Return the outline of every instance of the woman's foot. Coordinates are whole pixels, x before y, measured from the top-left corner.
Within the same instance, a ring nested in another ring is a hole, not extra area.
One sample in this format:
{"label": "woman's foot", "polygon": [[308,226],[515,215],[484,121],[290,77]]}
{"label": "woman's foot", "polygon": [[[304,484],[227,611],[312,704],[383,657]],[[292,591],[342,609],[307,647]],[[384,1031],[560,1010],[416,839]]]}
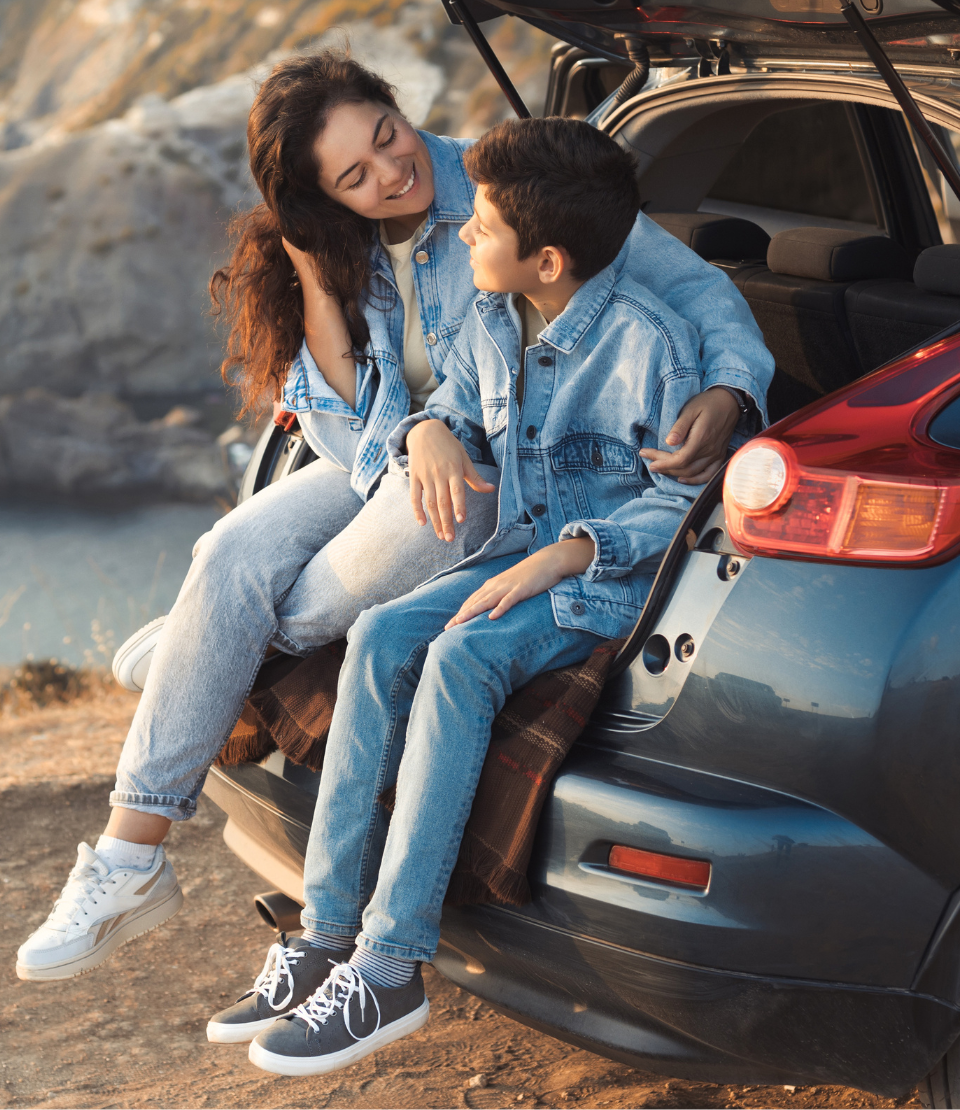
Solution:
{"label": "woman's foot", "polygon": [[344,963],[336,966],[318,991],[295,1011],[271,1023],[250,1045],[249,1060],[265,1071],[282,1075],[301,1076],[327,1073],[349,1066],[369,1054],[425,1025],[429,1016],[429,1003],[425,996],[421,972],[418,966],[410,982],[398,988],[384,988],[366,983],[357,967]]}
{"label": "woman's foot", "polygon": [[308,999],[327,978],[331,963],[337,964],[348,959],[354,948],[352,941],[343,949],[333,950],[316,946],[300,938],[287,939],[281,932],[268,952],[265,964],[252,989],[233,1005],[215,1015],[207,1025],[207,1040],[217,1043],[247,1043],[281,1016],[292,1011]]}
{"label": "woman's foot", "polygon": [[124,642],[116,652],[112,666],[112,673],[119,685],[132,692],[142,693],[156,646],[166,618],[161,616],[142,627]]}
{"label": "woman's foot", "polygon": [[121,866],[113,868],[84,842],[78,847],[78,859],[49,917],[19,948],[16,969],[18,977],[27,980],[61,980],[84,974],[100,965],[121,945],[155,928],[178,912],[183,902],[183,896],[173,869],[159,845],[148,868],[141,869]]}

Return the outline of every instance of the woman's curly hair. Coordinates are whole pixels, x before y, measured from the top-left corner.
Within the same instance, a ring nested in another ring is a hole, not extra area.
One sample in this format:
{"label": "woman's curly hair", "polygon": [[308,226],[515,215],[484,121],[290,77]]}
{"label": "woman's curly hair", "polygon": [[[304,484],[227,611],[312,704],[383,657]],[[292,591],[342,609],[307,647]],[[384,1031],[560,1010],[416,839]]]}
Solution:
{"label": "woman's curly hair", "polygon": [[239,388],[244,414],[266,401],[279,399],[287,369],[299,350],[304,335],[303,302],[295,270],[281,242],[283,237],[315,259],[320,283],[342,306],[353,347],[344,357],[361,357],[370,335],[359,304],[368,278],[368,251],[375,232],[375,222],[357,214],[325,194],[318,185],[319,170],[313,149],[332,109],[346,103],[377,102],[396,109],[394,90],[388,83],[342,53],[332,50],[280,62],[262,85],[251,110],[247,130],[251,172],[264,201],[232,221],[229,229],[236,242],[230,262],[211,277],[210,288],[214,315],[221,315],[229,326],[221,372],[226,382]]}

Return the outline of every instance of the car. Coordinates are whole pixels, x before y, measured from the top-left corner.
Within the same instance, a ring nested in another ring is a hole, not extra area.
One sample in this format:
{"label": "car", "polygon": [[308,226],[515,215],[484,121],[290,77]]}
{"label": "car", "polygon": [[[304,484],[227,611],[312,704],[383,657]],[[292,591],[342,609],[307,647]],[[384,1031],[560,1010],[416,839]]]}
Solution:
{"label": "car", "polygon": [[[571,1043],[649,1071],[715,1083],[844,1084],[895,1098],[919,1085],[925,1106],[960,1107],[960,283],[960,199],[954,192],[960,143],[960,6],[953,0],[729,0],[659,7],[614,0],[450,0],[450,11],[484,48],[482,21],[506,11],[556,36],[545,113],[587,118],[637,152],[644,211],[729,276],[746,298],[776,360],[769,429],[748,443],[702,491],[664,557],[654,588],[588,726],[561,768],[540,819],[530,870],[533,900],[523,907],[483,905],[445,909],[436,968],[448,979],[517,1020]],[[319,776],[273,753],[262,764],[212,770],[205,791],[227,812],[226,843],[277,891],[261,901],[264,917],[283,925],[302,894],[302,862]],[[242,498],[285,477],[313,458],[300,436],[274,428],[264,434],[244,478]],[[498,76],[519,112],[525,108],[501,69]]]}

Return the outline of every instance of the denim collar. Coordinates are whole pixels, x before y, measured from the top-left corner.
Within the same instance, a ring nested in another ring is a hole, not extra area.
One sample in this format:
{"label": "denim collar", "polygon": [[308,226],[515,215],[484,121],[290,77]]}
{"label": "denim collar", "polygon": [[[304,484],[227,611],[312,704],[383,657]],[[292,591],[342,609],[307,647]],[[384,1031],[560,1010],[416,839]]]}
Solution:
{"label": "denim collar", "polygon": [[[579,341],[596,319],[610,298],[619,276],[616,260],[583,284],[575,293],[562,313],[555,318],[539,336],[542,341],[567,354],[571,353]],[[478,312],[482,315],[490,311],[501,310],[515,318],[511,294],[487,293],[480,296],[476,303]]]}
{"label": "denim collar", "polygon": [[[472,216],[475,188],[465,170],[461,145],[456,140],[437,136],[425,131],[418,131],[431,157],[434,180],[434,199],[429,207],[423,231],[414,247],[418,247],[431,235],[438,222],[465,224]],[[371,274],[377,274],[394,286],[393,269],[380,241],[379,233],[375,233],[371,262]]]}

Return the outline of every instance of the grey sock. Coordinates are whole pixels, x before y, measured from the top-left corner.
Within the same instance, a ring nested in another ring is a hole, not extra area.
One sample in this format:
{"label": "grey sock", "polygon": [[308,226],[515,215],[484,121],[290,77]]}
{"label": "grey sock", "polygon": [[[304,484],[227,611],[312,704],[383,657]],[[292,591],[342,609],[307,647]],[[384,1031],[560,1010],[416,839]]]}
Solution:
{"label": "grey sock", "polygon": [[412,980],[418,961],[401,959],[372,952],[364,948],[358,947],[350,958],[349,963],[358,969],[365,980],[373,985],[391,989],[404,986]]}
{"label": "grey sock", "polygon": [[303,929],[301,939],[318,948],[330,950],[342,950],[351,946],[352,941],[348,938],[310,929]]}

